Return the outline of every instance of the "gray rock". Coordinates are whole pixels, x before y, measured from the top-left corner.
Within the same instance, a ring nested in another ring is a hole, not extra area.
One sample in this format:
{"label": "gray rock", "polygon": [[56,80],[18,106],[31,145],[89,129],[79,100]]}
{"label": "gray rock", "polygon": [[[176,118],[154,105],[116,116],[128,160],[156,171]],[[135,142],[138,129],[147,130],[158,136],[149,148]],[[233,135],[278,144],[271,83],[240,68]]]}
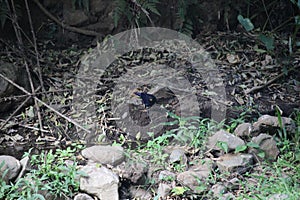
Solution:
{"label": "gray rock", "polygon": [[[10,181],[14,180],[18,175],[21,169],[21,165],[19,161],[15,158],[11,156],[2,155],[1,157],[0,155],[0,176],[8,185],[9,181]],[[4,173],[6,173],[4,177],[3,176]]]}
{"label": "gray rock", "polygon": [[236,172],[242,174],[249,170],[250,168],[253,163],[253,156],[250,154],[226,154],[222,156],[221,156],[217,162],[217,165],[220,171],[223,172],[231,172],[229,173]]}
{"label": "gray rock", "polygon": [[116,166],[124,161],[125,159],[124,151],[122,147],[118,146],[104,146],[99,145],[95,146],[89,147],[83,150],[82,151],[82,156],[86,158],[102,164],[108,164],[114,166]]}
{"label": "gray rock", "polygon": [[63,16],[66,23],[70,25],[79,25],[87,21],[88,19],[88,18],[84,11],[82,10],[65,9],[63,11]]}
{"label": "gray rock", "polygon": [[177,162],[181,163],[185,163],[187,162],[187,158],[185,154],[184,150],[180,149],[174,149],[171,153],[169,157],[169,163],[173,163]]}
{"label": "gray rock", "polygon": [[231,193],[229,192],[224,194],[223,193],[222,197],[219,198],[219,200],[233,200],[237,198]]}
{"label": "gray rock", "polygon": [[170,192],[172,189],[173,188],[169,185],[164,183],[160,183],[158,188],[157,193],[159,197],[159,198],[166,199],[166,198],[170,193]]}
{"label": "gray rock", "polygon": [[91,12],[97,13],[104,12],[105,10],[109,5],[110,1],[104,0],[90,0],[90,6]]}
{"label": "gray rock", "polygon": [[[259,117],[258,121],[254,123],[253,124],[253,132],[260,132],[258,133],[266,132],[270,134],[276,134],[278,129],[280,128],[280,124],[278,118],[278,117],[268,115],[264,115],[260,117]],[[296,126],[294,122],[291,118],[283,117],[282,118],[282,124],[286,129],[289,132],[295,132]]]}
{"label": "gray rock", "polygon": [[208,178],[212,170],[212,167],[213,163],[210,159],[206,158],[203,160],[199,160],[199,162],[191,167],[191,168],[189,169],[194,171],[199,175],[204,178]]}
{"label": "gray rock", "polygon": [[235,150],[236,147],[241,145],[245,145],[245,142],[241,139],[238,137],[223,130],[220,130],[212,135],[208,140],[207,147],[208,149],[221,150],[220,148],[215,145],[219,142],[223,142],[227,143],[228,147],[228,150],[231,151]]}
{"label": "gray rock", "polygon": [[202,193],[205,189],[206,188],[199,187],[199,181],[203,182],[203,184],[204,186],[205,178],[201,176],[202,175],[192,170],[190,170],[178,174],[177,177],[177,181],[181,183],[181,184],[190,188],[196,193]]}
{"label": "gray rock", "polygon": [[175,180],[176,176],[176,174],[172,172],[165,170],[163,172],[162,170],[159,174],[159,180],[170,181]]}
{"label": "gray rock", "polygon": [[213,191],[213,196],[218,198],[219,197],[220,197],[227,191],[225,186],[221,184],[218,183],[218,184],[213,185],[211,189],[212,193]]}
{"label": "gray rock", "polygon": [[281,200],[290,199],[289,195],[285,194],[273,194],[275,195],[271,195],[271,196],[266,199],[268,200]]}
{"label": "gray rock", "polygon": [[273,137],[267,134],[261,134],[256,137],[254,137],[252,138],[252,142],[258,144],[260,148],[258,149],[251,149],[251,152],[258,154],[259,150],[263,150],[265,153],[265,159],[272,161],[276,160],[280,152],[278,148],[277,147],[276,142]]}
{"label": "gray rock", "polygon": [[148,172],[148,167],[146,163],[138,162],[125,162],[115,168],[114,171],[115,172],[121,177],[124,179],[127,179],[131,181],[132,183],[137,184],[145,184],[147,172]]}
{"label": "gray rock", "polygon": [[139,188],[131,187],[130,190],[131,196],[132,194],[132,199],[147,200],[152,199],[152,197],[151,193],[143,189]]}
{"label": "gray rock", "polygon": [[89,194],[97,196],[99,199],[104,200],[118,200],[119,198],[118,191],[119,177],[116,175],[110,170],[104,167],[100,167],[100,168],[95,165],[87,165],[82,168],[81,171],[88,175],[80,178],[80,190]]}
{"label": "gray rock", "polygon": [[234,133],[236,136],[241,137],[249,137],[251,134],[252,129],[253,129],[251,124],[249,123],[243,123],[239,125],[238,125],[235,130]]}
{"label": "gray rock", "polygon": [[81,193],[77,194],[74,198],[74,200],[94,200],[94,198],[93,198],[89,195],[84,193]]}
{"label": "gray rock", "polygon": [[240,185],[240,180],[239,179],[235,177],[236,178],[234,178],[230,180],[226,183],[226,187],[230,189],[231,190],[235,190],[239,189]]}

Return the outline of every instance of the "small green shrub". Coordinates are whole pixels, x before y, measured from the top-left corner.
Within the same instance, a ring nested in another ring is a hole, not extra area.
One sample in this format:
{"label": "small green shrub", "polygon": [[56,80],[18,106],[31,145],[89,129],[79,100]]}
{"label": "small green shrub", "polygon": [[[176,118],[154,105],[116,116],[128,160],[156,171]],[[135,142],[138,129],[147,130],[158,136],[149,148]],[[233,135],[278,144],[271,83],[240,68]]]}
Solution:
{"label": "small green shrub", "polygon": [[[52,196],[56,198],[59,197],[72,197],[75,192],[78,192],[79,188],[79,175],[84,175],[77,170],[77,164],[74,153],[79,149],[77,148],[82,148],[81,146],[77,146],[72,148],[70,147],[64,150],[58,149],[54,152],[53,150],[43,151],[37,155],[31,155],[31,150],[23,155],[26,156],[30,156],[31,160],[30,161],[32,168],[29,172],[24,175],[24,177],[17,180],[16,183],[8,185],[1,179],[0,180],[1,189],[0,190],[0,197],[5,197],[5,199],[20,199],[18,200],[40,199],[42,200],[47,199],[43,191]],[[67,159],[71,163],[67,165]]]}

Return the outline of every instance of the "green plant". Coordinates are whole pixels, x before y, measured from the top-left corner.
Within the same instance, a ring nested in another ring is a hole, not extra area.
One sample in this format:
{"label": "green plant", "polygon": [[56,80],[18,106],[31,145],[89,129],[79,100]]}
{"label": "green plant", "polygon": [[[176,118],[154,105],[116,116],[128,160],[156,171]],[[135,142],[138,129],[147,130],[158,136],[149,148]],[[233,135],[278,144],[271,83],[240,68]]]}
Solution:
{"label": "green plant", "polygon": [[238,110],[244,110],[240,113],[238,118],[231,118],[227,126],[226,124],[225,126],[228,132],[232,133],[238,125],[244,123],[249,116],[248,114],[250,111],[250,109],[246,108],[247,109],[243,108],[238,108]]}
{"label": "green plant", "polygon": [[152,24],[152,21],[150,17],[150,13],[153,13],[157,15],[161,15],[157,9],[157,4],[159,4],[159,0],[139,0],[133,1],[119,0],[115,0],[115,7],[113,17],[115,27],[117,26],[122,17],[123,17],[123,19],[122,23],[126,22],[130,24],[131,26],[135,27],[139,27],[142,25],[146,25],[147,21],[150,21]]}
{"label": "green plant", "polygon": [[244,152],[250,147],[251,148],[253,148],[257,150],[257,156],[261,157],[259,158],[263,158],[265,157],[265,153],[261,148],[260,150],[260,146],[257,144],[252,142],[248,142],[248,143],[244,145],[240,145],[235,148],[235,152],[233,153],[237,153]]}
{"label": "green plant", "polygon": [[172,136],[173,135],[166,134],[164,135],[163,135],[148,141],[145,146],[141,148],[140,151],[145,153],[151,155],[151,162],[156,164],[157,165],[165,166],[166,162],[165,162],[168,155],[163,152],[163,148],[169,144],[169,141]]}
{"label": "green plant", "polygon": [[219,141],[216,143],[216,146],[220,148],[225,154],[227,154],[229,149],[227,142]]}
{"label": "green plant", "polygon": [[174,139],[177,143],[187,145],[195,148],[204,147],[204,144],[208,135],[219,128],[223,126],[223,122],[218,124],[217,123],[209,119],[201,119],[197,116],[184,118],[178,116],[170,112],[167,115],[175,120],[173,121],[165,123],[163,124],[168,125],[177,125],[178,127],[168,131],[168,133],[173,135]]}
{"label": "green plant", "polygon": [[173,169],[174,169],[175,172],[184,172],[187,166],[185,165],[187,164],[179,163],[173,163],[171,164]]}
{"label": "green plant", "polygon": [[0,0],[0,19],[1,27],[3,30],[6,21],[8,18],[8,10],[6,2],[4,0]]}
{"label": "green plant", "polygon": [[173,196],[179,196],[184,195],[184,193],[190,190],[190,189],[186,187],[177,186],[175,187],[171,190]]}
{"label": "green plant", "polygon": [[89,2],[90,4],[89,0],[72,0],[72,8],[75,9],[79,9],[89,11]]}
{"label": "green plant", "polygon": [[[2,186],[0,190],[0,195],[4,196],[8,199],[22,199],[26,200],[31,199],[46,199],[42,192],[43,191],[55,197],[72,197],[74,193],[79,190],[79,184],[78,179],[80,175],[85,175],[78,171],[77,170],[77,163],[74,154],[77,150],[83,147],[80,145],[73,145],[73,147],[69,147],[65,150],[57,149],[54,153],[53,150],[43,151],[37,155],[31,155],[31,150],[23,155],[26,156],[30,156],[30,163],[33,169],[26,173],[23,178],[18,179],[15,184],[7,185],[0,181]],[[70,162],[67,165],[67,159]]]}
{"label": "green plant", "polygon": [[[7,191],[9,191],[10,187],[10,185],[6,184],[5,180],[4,182],[4,177],[5,177],[8,171],[8,169],[7,169],[3,171],[2,176],[1,178],[0,176],[0,199],[4,198],[6,195]],[[0,170],[2,171],[1,169],[3,168],[5,164],[3,160],[0,164]]]}
{"label": "green plant", "polygon": [[177,3],[176,21],[177,29],[181,32],[185,34],[190,36],[193,34],[194,28],[195,27],[199,27],[202,22],[199,15],[200,5],[202,4],[199,4],[198,0],[177,0],[176,5]]}
{"label": "green plant", "polygon": [[295,200],[300,198],[299,188],[300,186],[299,180],[300,176],[300,165],[290,161],[288,158],[287,160],[285,155],[279,157],[277,161],[271,164],[269,163],[261,163],[260,171],[258,171],[251,173],[247,173],[245,176],[246,180],[253,180],[249,182],[240,182],[240,188],[244,188],[237,199],[270,199],[271,196],[277,194],[282,194],[286,195],[287,199]]}

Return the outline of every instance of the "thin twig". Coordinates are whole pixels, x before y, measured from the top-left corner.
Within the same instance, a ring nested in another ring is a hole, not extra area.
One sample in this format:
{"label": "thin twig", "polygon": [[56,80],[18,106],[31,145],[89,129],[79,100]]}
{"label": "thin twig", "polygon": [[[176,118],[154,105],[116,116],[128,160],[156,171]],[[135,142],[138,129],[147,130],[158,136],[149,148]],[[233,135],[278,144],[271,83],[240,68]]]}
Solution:
{"label": "thin twig", "polygon": [[[13,116],[24,106],[27,101],[28,103],[28,101],[31,97],[32,96],[28,96],[17,108],[18,109],[14,109],[16,110],[6,119],[2,125],[1,124],[0,130],[4,127]],[[37,91],[41,88],[39,86],[36,91]]]}
{"label": "thin twig", "polygon": [[25,4],[27,12],[28,18],[29,23],[32,35],[32,36],[34,47],[36,57],[38,73],[39,79],[42,89],[42,91],[46,91],[45,90],[43,83],[41,68],[39,58],[39,54],[37,46],[37,42],[35,41],[37,41],[33,27],[32,22],[31,16],[28,4],[28,2],[29,1],[25,0]]}
{"label": "thin twig", "polygon": [[30,129],[42,132],[45,133],[43,132],[48,133],[50,132],[50,131],[43,129],[38,128],[26,125],[20,124],[18,124],[19,126]]}
{"label": "thin twig", "polygon": [[[31,94],[33,95],[34,98],[36,96],[34,87],[31,75],[29,69],[28,65],[26,61],[23,62],[25,62],[25,66],[27,73],[31,89],[31,93],[32,92]],[[37,113],[39,124],[40,131],[43,127],[41,114],[40,109],[40,108],[36,99],[34,99],[34,101]],[[41,136],[44,137],[43,132],[41,132]]]}
{"label": "thin twig", "polygon": [[[76,126],[85,131],[88,133],[91,133],[91,131],[85,128],[79,124],[75,121],[68,117],[62,114],[61,113],[50,106],[35,96],[32,97],[37,100],[40,103],[55,113],[59,116],[65,119]],[[4,79],[28,95],[33,95],[27,91],[27,90],[15,83],[11,80],[5,76],[1,73],[0,72],[0,77]]]}
{"label": "thin twig", "polygon": [[[283,72],[281,73],[272,79],[266,82],[264,85],[256,86],[252,88],[245,91],[246,96],[247,95],[251,93],[255,92],[264,88],[276,81],[280,78],[284,76],[286,73]],[[296,69],[296,67],[294,67],[290,69],[286,72],[288,73]]]}
{"label": "thin twig", "polygon": [[4,122],[1,126],[0,129],[1,131],[2,129],[8,122],[25,104],[25,103],[29,101],[29,99],[31,99],[30,95],[29,97],[26,98],[17,108]]}
{"label": "thin twig", "polygon": [[10,19],[12,22],[13,26],[16,36],[16,37],[18,41],[19,49],[22,49],[23,47],[23,43],[20,31],[20,28],[17,20],[17,16],[16,11],[14,6],[14,2],[15,1],[11,0],[11,7],[8,1],[6,0],[7,7],[10,13]]}

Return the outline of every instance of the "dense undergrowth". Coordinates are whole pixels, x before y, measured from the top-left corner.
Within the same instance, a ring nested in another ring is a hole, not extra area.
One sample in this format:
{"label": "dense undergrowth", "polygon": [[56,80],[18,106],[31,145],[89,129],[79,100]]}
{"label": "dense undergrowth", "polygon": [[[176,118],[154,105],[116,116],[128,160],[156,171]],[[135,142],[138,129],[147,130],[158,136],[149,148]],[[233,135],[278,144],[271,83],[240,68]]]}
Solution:
{"label": "dense undergrowth", "polygon": [[[79,164],[76,157],[82,148],[83,150],[83,145],[74,144],[66,149],[60,149],[44,151],[40,154],[33,154],[29,151],[24,154],[24,157],[30,156],[30,170],[21,178],[9,184],[0,179],[0,199],[47,199],[46,194],[50,194],[55,197],[68,197],[72,198],[79,190],[79,177],[85,175],[77,169]],[[276,136],[277,144],[280,149],[280,155],[276,161],[272,163],[268,162],[262,162],[259,166],[259,172],[246,173],[243,180],[240,180],[238,189],[236,195],[238,199],[264,199],[271,194],[279,194],[286,195],[291,199],[299,199],[300,177],[300,111],[295,111],[292,117],[296,123],[295,135],[291,135],[282,127]],[[189,147],[191,150],[200,152],[205,150],[204,145],[207,137],[217,129],[224,128],[232,132],[239,123],[245,121],[242,119],[233,119],[229,125],[222,123],[216,124],[207,119],[200,120],[196,117],[185,119],[172,115],[175,120],[173,123],[177,123],[179,128],[166,132],[164,135],[154,138],[146,143],[140,144],[134,149],[127,149],[128,155],[128,159],[143,159],[145,155],[150,160],[144,161],[163,167],[161,168],[169,167],[175,172],[182,172],[185,166],[177,164],[170,166],[165,162],[168,155],[164,153],[164,147],[176,144]],[[182,187],[175,187],[172,191],[172,197],[191,199],[198,197],[191,193],[188,188]],[[207,184],[213,184],[218,180],[224,178],[222,174],[218,174],[217,177],[212,177],[207,180]],[[203,192],[202,199],[211,198],[211,194]],[[150,186],[155,184],[152,180],[148,180]],[[282,117],[277,115],[280,122]],[[4,167],[2,162],[0,167]]]}

